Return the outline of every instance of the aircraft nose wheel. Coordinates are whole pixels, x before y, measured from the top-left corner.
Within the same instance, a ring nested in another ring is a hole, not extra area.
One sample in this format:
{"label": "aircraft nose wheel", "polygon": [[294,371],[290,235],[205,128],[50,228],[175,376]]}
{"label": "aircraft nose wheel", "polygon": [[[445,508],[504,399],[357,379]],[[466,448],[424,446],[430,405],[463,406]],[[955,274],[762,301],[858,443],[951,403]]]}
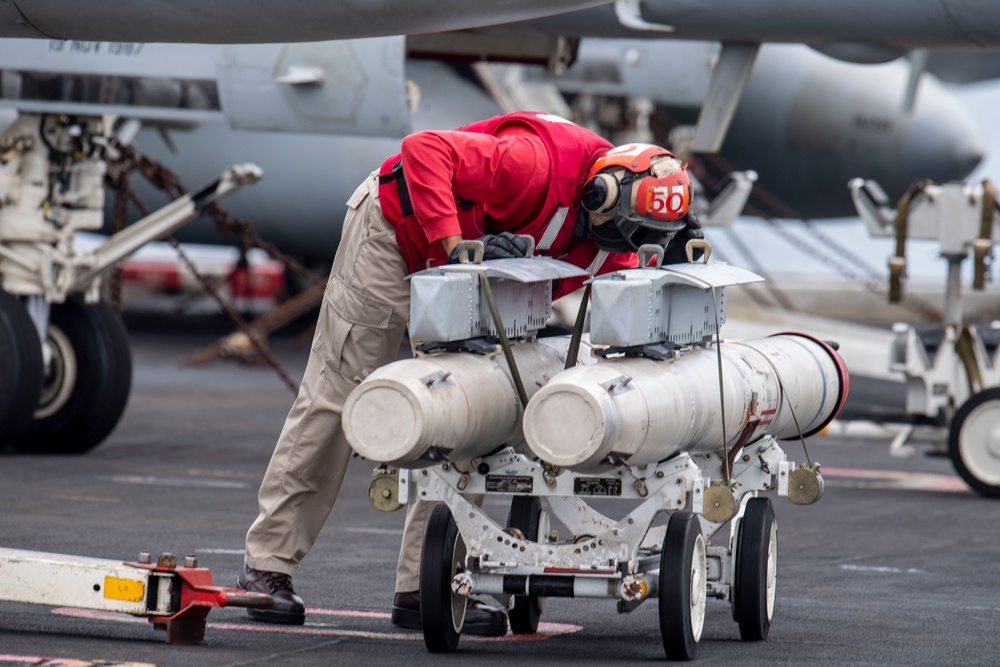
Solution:
{"label": "aircraft nose wheel", "polygon": [[667,658],[671,660],[691,660],[695,658],[704,625],[707,589],[706,545],[698,519],[691,512],[677,512],[670,516],[661,553],[659,580],[659,621],[662,640]]}
{"label": "aircraft nose wheel", "polygon": [[739,626],[741,637],[744,641],[760,641],[767,640],[774,610],[776,579],[777,547],[776,520],[770,498],[754,498],[749,500],[738,531],[734,567],[732,602],[733,615]]}
{"label": "aircraft nose wheel", "polygon": [[[548,515],[542,508],[541,501],[537,496],[513,496],[507,525],[520,531],[525,539],[536,542],[549,531]],[[536,596],[515,596],[513,605],[508,614],[511,631],[515,634],[533,634],[537,632],[540,616],[543,610],[543,598]]]}
{"label": "aircraft nose wheel", "polygon": [[0,449],[9,444],[32,423],[32,412],[37,404],[42,385],[42,371],[43,363],[41,343],[34,323],[21,303],[10,294],[0,291],[0,368],[4,369],[4,377],[0,385]]}
{"label": "aircraft nose wheel", "polygon": [[433,653],[445,653],[456,651],[464,623],[468,598],[457,595],[452,590],[452,581],[455,575],[465,570],[466,562],[466,547],[458,532],[457,526],[447,505],[439,504],[433,510],[427,524],[421,557],[420,580],[420,603],[423,632],[426,648]]}
{"label": "aircraft nose wheel", "polygon": [[986,497],[995,498],[1000,497],[1000,387],[992,387],[976,393],[961,406],[952,421],[949,434],[949,456],[956,470],[965,482],[976,492]]}

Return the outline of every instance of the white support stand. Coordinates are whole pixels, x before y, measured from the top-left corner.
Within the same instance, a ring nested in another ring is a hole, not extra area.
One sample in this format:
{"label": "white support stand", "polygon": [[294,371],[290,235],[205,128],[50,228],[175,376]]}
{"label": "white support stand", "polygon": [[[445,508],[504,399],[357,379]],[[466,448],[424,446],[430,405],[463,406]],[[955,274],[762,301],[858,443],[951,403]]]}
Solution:
{"label": "white support stand", "polygon": [[[937,241],[947,265],[945,300],[945,324],[942,340],[932,358],[928,357],[922,340],[912,325],[904,323],[894,324],[890,353],[890,370],[902,373],[905,377],[906,397],[903,419],[915,424],[935,425],[948,433],[948,453],[957,471],[970,486],[984,495],[1000,497],[1000,433],[994,425],[1000,398],[1000,359],[989,355],[976,327],[963,324],[961,264],[972,255],[980,263],[976,269],[987,279],[992,247],[997,241],[1000,224],[1000,207],[985,182],[981,186],[953,183],[939,185],[929,184],[914,192],[907,202],[906,237]],[[873,237],[895,236],[898,214],[890,208],[888,199],[877,183],[855,179],[849,185],[855,206]],[[912,426],[893,439],[890,451],[894,454],[913,452],[905,443],[914,431]],[[905,260],[901,255],[890,260],[890,267],[905,275]]]}

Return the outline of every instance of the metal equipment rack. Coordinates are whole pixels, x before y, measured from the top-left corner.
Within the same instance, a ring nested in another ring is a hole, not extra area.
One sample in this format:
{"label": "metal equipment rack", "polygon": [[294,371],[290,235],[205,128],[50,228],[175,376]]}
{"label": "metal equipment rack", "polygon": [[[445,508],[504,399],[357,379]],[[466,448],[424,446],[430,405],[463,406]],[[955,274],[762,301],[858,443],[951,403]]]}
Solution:
{"label": "metal equipment rack", "polygon": [[[476,470],[466,471],[446,462],[435,468],[401,471],[400,502],[413,498],[444,501],[430,515],[421,562],[421,611],[425,641],[431,652],[449,652],[458,647],[468,596],[482,593],[510,601],[509,620],[514,633],[535,633],[546,596],[617,599],[619,613],[628,613],[650,598],[658,600],[662,640],[668,659],[693,659],[702,634],[707,597],[729,601],[743,640],[766,640],[773,615],[777,556],[777,528],[771,500],[757,494],[777,488],[778,496],[788,496],[792,479],[792,498],[818,497],[822,481],[789,463],[774,438],[768,437],[738,451],[733,472],[736,490],[709,483],[721,478],[722,459],[717,454],[680,454],[660,464],[586,474],[563,471],[557,475],[545,465],[509,448],[479,460]],[[503,527],[461,494],[512,495],[511,511]],[[640,501],[623,519],[613,520],[586,502],[596,498]],[[563,522],[572,535],[564,541],[551,530],[551,517]],[[724,545],[709,544],[710,538],[729,524],[729,538]],[[671,515],[666,526],[652,525],[664,513]]]}

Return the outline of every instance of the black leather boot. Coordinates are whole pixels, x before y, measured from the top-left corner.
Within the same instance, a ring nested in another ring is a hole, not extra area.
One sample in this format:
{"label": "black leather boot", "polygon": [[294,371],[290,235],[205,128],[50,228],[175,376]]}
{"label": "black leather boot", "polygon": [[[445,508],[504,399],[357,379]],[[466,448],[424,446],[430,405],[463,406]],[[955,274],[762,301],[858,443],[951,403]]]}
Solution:
{"label": "black leather boot", "polygon": [[[506,635],[507,631],[507,619],[506,614],[501,608],[488,605],[480,601],[469,599],[466,610],[466,614],[462,632],[469,635],[493,637]],[[394,598],[391,619],[392,624],[401,628],[418,630],[422,629],[419,592],[396,593]]]}
{"label": "black leather boot", "polygon": [[264,622],[297,625],[303,625],[305,618],[305,609],[303,599],[296,594],[292,587],[291,576],[275,572],[258,571],[244,564],[244,571],[238,576],[237,585],[240,589],[248,591],[269,594],[274,598],[274,605],[268,609],[247,609],[250,619]]}

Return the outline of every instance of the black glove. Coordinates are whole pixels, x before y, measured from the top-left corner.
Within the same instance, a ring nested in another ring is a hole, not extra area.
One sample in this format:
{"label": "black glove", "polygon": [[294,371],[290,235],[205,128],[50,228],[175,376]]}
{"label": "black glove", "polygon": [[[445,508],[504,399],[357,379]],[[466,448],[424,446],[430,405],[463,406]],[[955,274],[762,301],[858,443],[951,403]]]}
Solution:
{"label": "black glove", "polygon": [[484,245],[484,260],[515,258],[524,258],[528,247],[526,240],[510,232],[505,231],[495,235],[486,234],[480,239]]}
{"label": "black glove", "polygon": [[[478,239],[484,246],[483,260],[515,258],[524,258],[528,248],[526,240],[510,232],[505,232],[495,235],[487,234]],[[449,253],[448,264],[460,263],[460,252],[458,246]]]}
{"label": "black glove", "polygon": [[[704,239],[704,234],[700,223],[695,213],[691,210],[686,217],[687,225],[684,229],[678,231],[665,250],[663,264],[674,264],[687,262],[686,247],[688,241],[692,239]],[[701,258],[703,252],[697,248],[693,253],[693,259],[696,261]]]}

